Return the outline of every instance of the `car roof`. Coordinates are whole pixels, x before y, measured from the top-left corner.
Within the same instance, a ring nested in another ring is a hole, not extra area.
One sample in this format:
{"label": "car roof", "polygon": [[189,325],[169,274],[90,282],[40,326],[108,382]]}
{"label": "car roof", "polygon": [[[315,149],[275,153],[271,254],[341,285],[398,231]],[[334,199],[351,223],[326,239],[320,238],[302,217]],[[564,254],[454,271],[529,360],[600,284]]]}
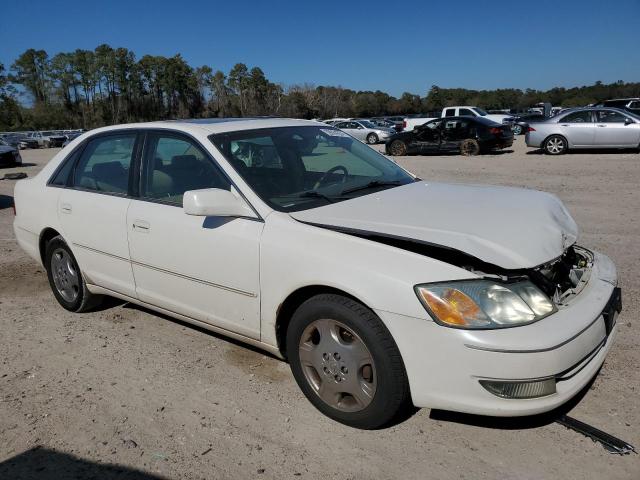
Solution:
{"label": "car roof", "polygon": [[122,124],[99,128],[91,131],[92,134],[95,133],[121,129],[141,128],[148,129],[173,129],[183,131],[190,133],[207,134],[207,135],[235,131],[268,128],[299,126],[327,126],[327,124],[318,121],[271,117],[248,117],[246,118],[220,118],[198,119],[169,120],[163,121]]}

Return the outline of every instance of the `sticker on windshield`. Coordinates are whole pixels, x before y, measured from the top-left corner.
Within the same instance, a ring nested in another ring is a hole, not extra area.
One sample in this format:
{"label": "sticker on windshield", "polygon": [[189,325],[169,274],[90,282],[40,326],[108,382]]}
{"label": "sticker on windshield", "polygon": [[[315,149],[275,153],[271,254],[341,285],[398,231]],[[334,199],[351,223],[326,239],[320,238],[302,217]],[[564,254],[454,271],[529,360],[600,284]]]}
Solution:
{"label": "sticker on windshield", "polygon": [[349,138],[349,135],[339,130],[321,129],[319,130],[329,136],[340,137],[344,137]]}

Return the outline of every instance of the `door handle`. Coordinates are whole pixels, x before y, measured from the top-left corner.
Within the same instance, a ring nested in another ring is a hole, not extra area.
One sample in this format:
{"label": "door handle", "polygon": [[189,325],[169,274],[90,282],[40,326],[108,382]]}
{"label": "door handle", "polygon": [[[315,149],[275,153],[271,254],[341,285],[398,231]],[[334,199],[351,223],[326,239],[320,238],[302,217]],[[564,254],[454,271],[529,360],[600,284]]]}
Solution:
{"label": "door handle", "polygon": [[135,220],[133,223],[133,230],[142,233],[148,233],[150,229],[150,225],[149,222],[141,220]]}
{"label": "door handle", "polygon": [[62,213],[71,214],[72,212],[72,208],[71,204],[67,203],[62,203],[60,206],[61,211]]}
{"label": "door handle", "polygon": [[597,127],[604,128],[606,127],[606,125],[598,124]]}

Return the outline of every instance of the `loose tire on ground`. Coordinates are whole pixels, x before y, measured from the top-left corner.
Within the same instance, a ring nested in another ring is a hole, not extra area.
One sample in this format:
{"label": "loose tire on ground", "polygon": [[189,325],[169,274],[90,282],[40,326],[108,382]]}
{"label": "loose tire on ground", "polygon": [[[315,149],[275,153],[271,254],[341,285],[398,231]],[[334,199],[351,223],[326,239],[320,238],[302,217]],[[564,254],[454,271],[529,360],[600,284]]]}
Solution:
{"label": "loose tire on ground", "polygon": [[303,393],[316,408],[329,417],[344,424],[361,429],[376,429],[388,426],[402,419],[412,408],[408,381],[401,355],[390,333],[374,312],[353,299],[335,294],[323,294],[312,297],[301,305],[294,314],[287,331],[286,348],[292,372]]}
{"label": "loose tire on ground", "polygon": [[477,140],[473,139],[466,139],[461,143],[460,150],[462,155],[467,156],[474,156],[480,154],[480,146]]}
{"label": "loose tire on ground", "polygon": [[50,286],[56,299],[64,309],[74,312],[82,312],[90,310],[100,304],[103,299],[101,295],[95,295],[88,291],[81,271],[76,260],[68,246],[61,236],[56,236],[47,243],[45,251],[45,265]]}

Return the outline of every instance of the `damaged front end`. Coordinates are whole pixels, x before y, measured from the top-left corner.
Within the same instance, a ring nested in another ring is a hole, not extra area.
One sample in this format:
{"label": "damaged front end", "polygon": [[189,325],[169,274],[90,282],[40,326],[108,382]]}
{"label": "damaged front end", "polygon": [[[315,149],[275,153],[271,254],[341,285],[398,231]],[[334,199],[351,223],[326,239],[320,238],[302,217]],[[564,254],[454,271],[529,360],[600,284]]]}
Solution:
{"label": "damaged front end", "polygon": [[593,254],[585,248],[574,245],[567,247],[561,256],[537,267],[525,269],[507,269],[484,261],[467,253],[447,247],[407,238],[377,233],[324,225],[316,226],[356,236],[416,253],[468,270],[481,277],[507,283],[528,280],[545,293],[556,307],[561,307],[571,302],[572,298],[579,294],[590,278],[594,260]]}

